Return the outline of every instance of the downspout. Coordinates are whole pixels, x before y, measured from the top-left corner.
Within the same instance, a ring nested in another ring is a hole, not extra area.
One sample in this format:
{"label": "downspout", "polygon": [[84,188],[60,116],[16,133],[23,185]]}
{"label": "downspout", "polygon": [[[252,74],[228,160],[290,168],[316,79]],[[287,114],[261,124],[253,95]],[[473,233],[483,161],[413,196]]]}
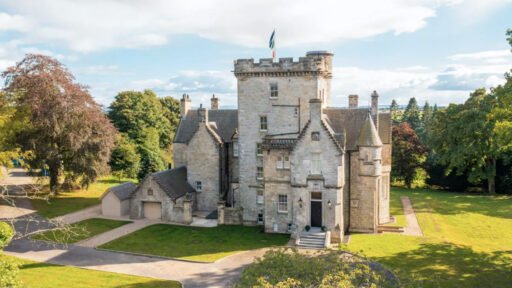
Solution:
{"label": "downspout", "polygon": [[351,185],[352,181],[351,176],[351,159],[352,151],[348,151],[348,193],[349,198],[348,201],[349,202],[347,206],[348,206],[348,220],[347,218],[348,223],[347,228],[345,232],[349,232],[351,224],[350,220],[351,210],[351,203],[350,205],[351,197]]}

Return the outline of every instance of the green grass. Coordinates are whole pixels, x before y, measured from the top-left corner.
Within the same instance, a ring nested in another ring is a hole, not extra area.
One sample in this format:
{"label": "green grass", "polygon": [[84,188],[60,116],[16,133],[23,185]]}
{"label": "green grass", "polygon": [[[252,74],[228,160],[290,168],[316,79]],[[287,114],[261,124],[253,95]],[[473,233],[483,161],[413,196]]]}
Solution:
{"label": "green grass", "polygon": [[[56,197],[52,198],[48,201],[38,199],[36,200],[32,200],[32,205],[39,213],[41,215],[48,218],[52,218],[74,212],[95,205],[100,204],[100,196],[110,187],[120,184],[119,180],[111,175],[100,179],[96,182],[90,185],[88,189],[82,189],[66,192],[60,192]],[[122,182],[128,181],[131,179],[122,179]]]}
{"label": "green grass", "polygon": [[221,226],[210,228],[202,228],[186,226],[180,226],[161,224],[150,226],[100,246],[100,248],[170,257],[179,259],[206,262],[212,262],[237,252],[266,247],[285,246],[289,239],[289,235],[261,233],[261,227],[235,226]]}
{"label": "green grass", "polygon": [[170,288],[178,288],[182,285],[178,282],[161,280],[150,278],[107,272],[91,270],[66,266],[63,266],[24,260],[0,254],[0,260],[7,259],[21,264],[19,278],[24,283],[22,287],[39,288],[53,288],[57,287],[80,288],[88,288],[92,287],[99,288]]}
{"label": "green grass", "polygon": [[427,282],[427,287],[511,287],[512,275],[512,196],[489,196],[426,190],[392,189],[392,204],[395,211],[400,196],[408,196],[411,200],[425,237],[415,237],[392,234],[375,235],[363,234],[353,235],[350,243],[347,247],[351,250],[358,251],[404,273],[413,274]]}
{"label": "green grass", "polygon": [[51,230],[41,233],[32,236],[33,239],[40,240],[50,241],[58,243],[64,243],[69,244],[78,242],[85,239],[90,238],[94,236],[116,228],[132,222],[130,221],[121,221],[105,219],[96,218],[92,218],[75,223],[71,225],[70,229],[62,230]]}

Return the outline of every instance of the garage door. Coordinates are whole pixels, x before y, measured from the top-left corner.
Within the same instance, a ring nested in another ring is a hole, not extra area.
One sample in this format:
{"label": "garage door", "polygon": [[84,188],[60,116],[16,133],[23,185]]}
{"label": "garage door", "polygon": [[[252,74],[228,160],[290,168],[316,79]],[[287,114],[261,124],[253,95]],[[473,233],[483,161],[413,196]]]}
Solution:
{"label": "garage door", "polygon": [[157,202],[145,202],[144,205],[144,217],[148,219],[161,219],[161,203]]}

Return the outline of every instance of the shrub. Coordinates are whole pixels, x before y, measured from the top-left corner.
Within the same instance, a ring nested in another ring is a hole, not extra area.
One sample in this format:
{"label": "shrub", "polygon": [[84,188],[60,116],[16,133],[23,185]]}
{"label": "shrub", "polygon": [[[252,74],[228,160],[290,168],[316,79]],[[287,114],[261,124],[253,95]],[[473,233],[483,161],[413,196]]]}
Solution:
{"label": "shrub", "polygon": [[305,226],[305,231],[308,231],[312,228],[308,225]]}
{"label": "shrub", "polygon": [[339,251],[329,251],[321,252],[315,255],[308,255],[299,253],[296,249],[280,249],[268,251],[263,257],[258,259],[243,272],[240,280],[236,287],[277,287],[281,288],[320,287],[324,288],[331,287],[398,287],[399,281],[394,275],[377,263],[369,262],[357,256],[352,257]]}
{"label": "shrub", "polygon": [[0,288],[15,288],[20,287],[21,283],[18,279],[19,267],[19,265],[10,260],[0,259]]}
{"label": "shrub", "polygon": [[0,249],[2,249],[6,246],[8,245],[8,244],[11,240],[14,234],[14,232],[12,228],[8,223],[4,222],[0,222]]}

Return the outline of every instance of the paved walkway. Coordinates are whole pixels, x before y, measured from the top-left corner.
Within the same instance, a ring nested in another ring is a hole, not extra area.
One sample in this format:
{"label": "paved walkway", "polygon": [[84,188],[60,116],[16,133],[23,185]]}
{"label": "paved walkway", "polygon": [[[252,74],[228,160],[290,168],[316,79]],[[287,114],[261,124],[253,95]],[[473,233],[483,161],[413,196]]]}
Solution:
{"label": "paved walkway", "polygon": [[228,287],[237,280],[243,268],[254,261],[254,257],[261,257],[267,249],[254,250],[235,254],[224,258],[214,263],[199,263],[142,256],[98,250],[92,248],[73,245],[66,247],[59,246],[37,241],[30,241],[25,239],[12,242],[4,251],[8,255],[35,261],[74,266],[89,269],[156,278],[179,281],[187,288],[194,287]]}
{"label": "paved walkway", "polygon": [[404,213],[406,219],[407,225],[408,226],[404,227],[404,231],[402,234],[406,235],[415,236],[423,236],[423,234],[420,226],[409,198],[406,196],[402,196],[401,198],[401,202],[403,207]]}
{"label": "paved walkway", "polygon": [[61,216],[53,218],[52,220],[58,221],[66,224],[70,224],[82,221],[87,219],[94,218],[95,218],[101,214],[101,205],[96,205],[78,211]]}
{"label": "paved walkway", "polygon": [[156,224],[161,223],[160,221],[156,220],[143,219],[141,220],[137,220],[132,223],[124,225],[114,229],[76,243],[76,245],[86,247],[91,247],[93,248],[112,241],[116,239],[134,232],[148,226]]}

